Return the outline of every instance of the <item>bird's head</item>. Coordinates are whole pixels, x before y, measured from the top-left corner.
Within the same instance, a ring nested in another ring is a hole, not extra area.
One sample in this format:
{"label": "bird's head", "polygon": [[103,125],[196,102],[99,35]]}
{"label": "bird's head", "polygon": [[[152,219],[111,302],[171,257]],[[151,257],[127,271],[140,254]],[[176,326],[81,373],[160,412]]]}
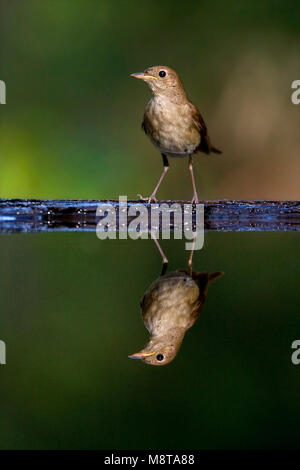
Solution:
{"label": "bird's head", "polygon": [[132,77],[140,79],[146,82],[152,91],[154,95],[163,94],[168,94],[173,93],[180,94],[185,93],[181,82],[177,74],[174,70],[169,67],[165,66],[154,66],[147,68],[144,72],[131,74]]}
{"label": "bird's head", "polygon": [[160,366],[165,365],[169,363],[175,358],[183,340],[184,332],[180,330],[180,334],[174,336],[173,334],[155,338],[152,337],[147,345],[139,352],[127,356],[131,359],[139,359],[147,364],[156,366]]}

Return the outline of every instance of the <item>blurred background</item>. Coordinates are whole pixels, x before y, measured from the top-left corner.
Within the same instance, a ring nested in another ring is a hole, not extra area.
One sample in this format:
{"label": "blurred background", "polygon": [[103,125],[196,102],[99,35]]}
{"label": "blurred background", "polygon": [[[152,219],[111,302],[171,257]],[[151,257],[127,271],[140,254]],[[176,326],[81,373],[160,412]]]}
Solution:
{"label": "blurred background", "polygon": [[[0,250],[0,339],[7,343],[7,365],[0,367],[0,447],[4,449],[80,448],[141,449],[299,448],[299,392],[300,366],[291,365],[291,343],[300,336],[298,233],[206,233],[204,249],[194,255],[194,269],[200,271],[225,271],[225,275],[211,286],[203,313],[185,339],[177,358],[167,367],[155,368],[127,359],[127,355],[141,349],[148,337],[139,313],[139,302],[148,286],[160,274],[161,260],[152,241],[99,241],[94,233],[58,233],[1,236]],[[0,105],[0,197],[41,198],[116,198],[124,194],[133,199],[139,193],[150,194],[162,168],[159,154],[141,130],[141,118],[150,93],[145,85],[130,78],[130,74],[155,64],[166,64],[178,70],[190,97],[204,115],[214,144],[224,150],[222,156],[197,156],[195,168],[200,198],[299,199],[300,107],[291,103],[291,82],[299,78],[300,5],[293,1],[272,0],[159,2],[75,0],[31,1],[0,0],[0,78],[7,84],[7,105]],[[159,198],[191,198],[191,189],[186,160],[176,159],[159,193]],[[188,255],[182,240],[162,242],[172,270],[185,268]]]}
{"label": "blurred background", "polygon": [[[161,156],[141,130],[141,118],[150,93],[146,85],[130,78],[130,74],[155,64],[170,65],[178,72],[192,101],[198,106],[207,124],[213,142],[223,150],[222,156],[198,154],[195,166],[200,198],[300,199],[300,149],[300,107],[291,103],[291,82],[299,78],[300,5],[292,0],[283,2],[279,0],[181,1],[156,2],[92,0],[29,0],[25,2],[0,0],[0,78],[7,84],[7,105],[0,108],[0,197],[68,198],[117,198],[121,193],[135,199],[137,193],[150,194],[161,170]],[[178,199],[192,197],[186,159],[172,159],[172,169],[159,193],[159,197]]]}

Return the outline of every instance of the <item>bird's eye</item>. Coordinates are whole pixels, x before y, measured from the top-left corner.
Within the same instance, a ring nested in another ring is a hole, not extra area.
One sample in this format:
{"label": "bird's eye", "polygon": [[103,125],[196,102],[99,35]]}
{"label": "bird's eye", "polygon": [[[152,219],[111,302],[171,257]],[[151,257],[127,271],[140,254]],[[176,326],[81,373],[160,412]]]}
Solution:
{"label": "bird's eye", "polygon": [[161,362],[164,358],[165,357],[161,354],[158,354],[156,357],[157,361]]}
{"label": "bird's eye", "polygon": [[162,69],[159,73],[159,75],[162,79],[163,78],[166,76],[166,72],[163,70]]}

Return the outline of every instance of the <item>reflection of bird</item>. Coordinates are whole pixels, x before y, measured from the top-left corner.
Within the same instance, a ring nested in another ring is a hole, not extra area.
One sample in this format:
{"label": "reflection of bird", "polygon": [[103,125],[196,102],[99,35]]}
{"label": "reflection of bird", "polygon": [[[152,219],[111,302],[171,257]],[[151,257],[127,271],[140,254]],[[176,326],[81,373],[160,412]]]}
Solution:
{"label": "reflection of bird", "polygon": [[175,156],[180,157],[189,156],[189,168],[191,175],[193,187],[193,197],[192,202],[198,203],[198,197],[194,180],[192,155],[199,151],[209,154],[210,152],[221,153],[221,151],[216,148],[211,144],[204,121],[198,110],[188,99],[182,84],[176,72],[167,66],[154,66],[146,69],[143,73],[135,73],[131,76],[145,81],[153,92],[153,96],[147,105],[144,115],[142,126],[145,132],[159,149],[162,155],[164,170],[152,194],[148,199],[148,202],[155,201],[156,193],[169,167],[167,156]]}
{"label": "reflection of bird", "polygon": [[155,365],[164,365],[172,361],[175,357],[180,347],[187,330],[192,327],[199,315],[204,305],[209,285],[214,280],[224,273],[216,272],[211,274],[203,272],[176,271],[159,278],[151,285],[145,294],[141,303],[143,321],[151,336],[146,346],[140,352],[130,355],[129,358],[140,359],[148,364]]}

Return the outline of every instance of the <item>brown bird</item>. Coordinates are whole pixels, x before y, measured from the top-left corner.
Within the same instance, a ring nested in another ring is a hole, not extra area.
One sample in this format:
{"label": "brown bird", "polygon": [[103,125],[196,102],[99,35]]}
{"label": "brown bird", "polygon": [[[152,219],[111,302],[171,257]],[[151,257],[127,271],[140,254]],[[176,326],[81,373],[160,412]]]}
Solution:
{"label": "brown bird", "polygon": [[205,302],[209,284],[223,274],[222,272],[209,273],[205,272],[192,272],[183,270],[173,272],[162,276],[152,283],[142,299],[141,306],[143,321],[150,334],[150,338],[147,344],[140,352],[130,355],[129,358],[136,359],[140,359],[144,362],[151,365],[166,365],[174,359],[179,350],[185,334],[194,324],[199,316]]}
{"label": "brown bird", "polygon": [[159,149],[162,156],[164,168],[160,178],[150,197],[145,199],[149,202],[156,201],[156,193],[169,168],[169,165],[167,156],[178,157],[189,156],[189,170],[191,174],[193,189],[193,194],[192,203],[199,203],[193,171],[193,162],[192,155],[199,151],[208,154],[211,152],[218,153],[222,152],[211,144],[205,123],[201,115],[195,106],[189,101],[182,84],[176,72],[169,67],[165,66],[155,66],[147,68],[143,73],[135,73],[131,74],[132,77],[140,79],[146,82],[150,88],[153,94],[152,99],[147,104],[142,123],[142,128],[152,141]]}

